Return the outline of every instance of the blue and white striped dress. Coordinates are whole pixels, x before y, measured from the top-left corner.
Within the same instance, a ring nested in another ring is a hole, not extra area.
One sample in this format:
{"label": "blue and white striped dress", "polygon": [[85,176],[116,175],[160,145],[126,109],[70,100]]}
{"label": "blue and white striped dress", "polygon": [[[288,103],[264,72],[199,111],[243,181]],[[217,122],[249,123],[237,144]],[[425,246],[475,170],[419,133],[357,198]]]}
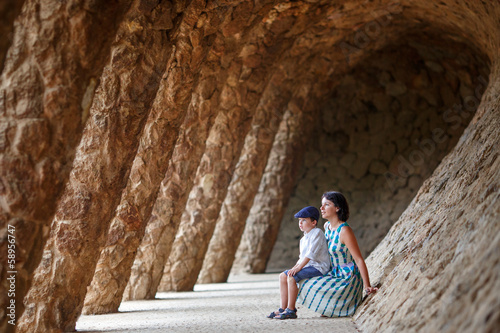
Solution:
{"label": "blue and white striped dress", "polygon": [[306,306],[310,309],[323,315],[331,317],[336,317],[349,316],[353,315],[362,298],[363,282],[358,268],[345,244],[340,243],[340,232],[342,227],[347,226],[347,223],[342,223],[337,229],[333,231],[328,228],[325,233],[328,243],[328,248],[333,269],[324,275],[302,280],[299,283],[298,303]]}

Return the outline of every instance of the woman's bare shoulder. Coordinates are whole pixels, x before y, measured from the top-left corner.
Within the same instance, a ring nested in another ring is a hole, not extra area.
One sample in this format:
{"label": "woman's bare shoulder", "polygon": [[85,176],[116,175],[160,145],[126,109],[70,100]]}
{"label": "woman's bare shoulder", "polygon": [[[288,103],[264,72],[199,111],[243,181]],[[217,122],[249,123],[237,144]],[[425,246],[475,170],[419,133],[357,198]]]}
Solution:
{"label": "woman's bare shoulder", "polygon": [[340,233],[340,238],[343,243],[345,243],[345,240],[348,239],[356,238],[353,229],[348,225],[344,225],[341,229],[339,235]]}
{"label": "woman's bare shoulder", "polygon": [[325,231],[329,229],[330,223],[328,220],[323,226]]}

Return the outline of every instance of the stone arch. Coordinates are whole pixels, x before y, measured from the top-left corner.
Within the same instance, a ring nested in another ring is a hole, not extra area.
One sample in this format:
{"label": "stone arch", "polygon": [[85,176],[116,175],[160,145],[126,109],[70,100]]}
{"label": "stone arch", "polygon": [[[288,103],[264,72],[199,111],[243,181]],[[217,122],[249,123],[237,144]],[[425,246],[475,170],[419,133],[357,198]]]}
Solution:
{"label": "stone arch", "polygon": [[[440,35],[439,40],[458,40],[466,45],[472,60],[476,57],[483,68],[482,74],[475,77],[476,83],[484,88],[489,66],[492,60],[485,40],[480,41],[472,36],[470,31],[462,31],[459,22],[459,16],[435,23],[441,12],[433,13],[427,17],[422,16],[421,8],[404,6],[401,2],[390,2],[377,8],[372,9],[368,18],[366,13],[360,15],[367,21],[359,22],[355,31],[347,33],[345,40],[333,45],[342,49],[342,53],[347,58],[342,60],[338,59],[336,64],[353,67],[358,64],[367,62],[367,58],[375,51],[382,49],[398,40],[403,40],[415,34],[415,29],[420,29],[422,35],[432,40],[437,38],[431,36]],[[259,258],[253,257],[257,264],[242,257],[247,251],[240,250],[235,265],[235,271],[242,270],[254,272],[263,272],[270,257],[272,246],[268,246],[268,251]],[[309,198],[301,198],[288,210],[286,219],[287,223],[293,221],[292,213],[302,206],[312,204]],[[271,223],[266,232],[262,231],[258,235],[275,234],[270,230],[276,230],[279,225],[283,215],[279,214],[273,217],[274,222],[268,221],[262,224]],[[258,248],[257,243],[262,242],[260,237],[254,238],[250,236],[247,240],[251,244],[243,245],[245,249]],[[288,245],[283,245],[282,249],[277,249],[276,257],[281,257],[286,250],[289,258],[290,253],[296,253],[297,249],[293,247],[287,251]],[[374,21],[382,28],[371,37],[367,33]],[[296,243],[299,236],[296,232],[292,232],[283,244]],[[260,205],[268,207],[275,198],[271,193],[263,203],[259,201]],[[394,214],[392,222],[394,222],[406,206],[406,204],[400,206]],[[309,189],[310,197],[319,197],[324,190],[320,189],[312,193]],[[484,28],[476,30],[479,35],[486,36],[486,32]],[[464,93],[474,97],[478,100],[477,94],[464,91]],[[418,188],[418,184],[413,184],[413,195]],[[477,8],[475,14],[483,12],[484,8]],[[270,236],[267,240],[274,244],[274,236]],[[479,24],[476,17],[475,22],[471,17],[471,24]],[[283,261],[273,268],[283,267]],[[378,234],[378,241],[386,233]],[[455,143],[459,136],[455,136],[455,141],[451,140],[448,142]],[[247,228],[252,225],[252,221],[248,220]],[[350,22],[345,13],[342,18]],[[333,86],[337,85],[339,80],[334,80]],[[481,77],[482,83],[476,81]],[[472,82],[467,89],[471,90]],[[448,6],[442,3],[438,6]],[[436,20],[431,16],[436,14]],[[374,242],[371,248],[378,243]],[[290,265],[290,261],[284,265]]]}
{"label": "stone arch", "polygon": [[[14,31],[12,43],[0,47],[4,61],[0,94],[1,192],[2,250],[7,247],[7,224],[25,236],[18,238],[20,283],[16,301],[20,305],[34,273],[34,284],[25,299],[28,307],[17,326],[18,332],[71,330],[82,309],[86,286],[90,281],[123,189],[127,199],[127,178],[144,178],[145,189],[118,216],[130,221],[130,236],[139,242],[170,160],[176,160],[174,142],[179,131],[189,141],[189,126],[182,126],[183,112],[164,120],[158,107],[150,108],[163,74],[163,62],[154,56],[158,52],[170,59],[167,69],[185,66],[206,68],[205,87],[183,87],[178,92],[184,102],[195,92],[214,100],[201,111],[220,116],[217,124],[232,124],[239,128],[249,127],[267,81],[282,52],[308,74],[295,76],[304,87],[289,103],[275,140],[259,185],[262,190],[274,180],[281,188],[257,192],[245,227],[252,229],[259,210],[275,213],[245,241],[248,254],[258,247],[257,267],[265,267],[284,211],[297,178],[276,178],[277,173],[294,175],[298,163],[287,169],[294,155],[285,149],[302,145],[303,135],[290,129],[299,129],[300,119],[316,118],[322,104],[336,107],[341,99],[327,99],[332,91],[345,91],[347,73],[368,62],[371,56],[412,33],[422,36],[441,35],[441,40],[465,44],[473,53],[486,55],[491,70],[488,87],[475,114],[457,144],[425,182],[410,205],[368,260],[375,281],[396,290],[407,281],[416,293],[405,298],[388,290],[381,306],[369,300],[357,315],[366,329],[438,329],[448,322],[437,310],[445,297],[455,302],[450,329],[479,325],[492,329],[500,317],[487,307],[499,303],[483,286],[498,287],[497,239],[498,193],[499,63],[499,5],[493,2],[435,1],[303,1],[232,2],[220,1],[172,1],[70,2],[26,0],[16,22],[9,16],[6,29]],[[202,240],[191,253],[193,277],[197,275],[223,202],[245,137],[246,129],[241,134],[218,131],[225,138],[214,140],[190,156],[196,160],[189,179],[194,180],[196,168],[200,165],[195,191],[203,190],[203,176],[214,175],[217,193],[205,196],[202,210],[186,193],[173,214],[207,218],[208,229],[192,228],[191,235],[202,232]],[[123,110],[140,100],[124,121],[133,134],[102,131],[110,124],[106,107],[120,100],[114,111]],[[172,121],[169,143],[158,160],[147,154],[161,146],[156,137],[155,122]],[[127,73],[127,63],[114,72],[111,67],[123,50],[140,45],[144,50],[125,52],[124,61],[130,53],[145,62]],[[149,48],[144,46],[153,35],[179,47],[194,47],[193,58],[169,48]],[[471,277],[474,259],[480,258],[487,268],[480,287]],[[138,80],[137,70],[144,72],[143,88],[112,78],[124,73]],[[481,309],[469,320],[456,315],[464,303]],[[192,28],[188,38],[179,39],[171,32],[184,22]],[[415,319],[403,320],[415,306],[434,309]],[[461,292],[470,286],[487,301],[485,305]],[[255,41],[267,50],[264,57],[253,50],[247,38],[252,33]],[[36,268],[52,219],[53,224],[40,267]],[[128,8],[139,20],[120,25]],[[486,239],[467,253],[463,250],[469,240]],[[190,16],[187,8],[197,4],[203,7],[202,13]],[[126,38],[117,53],[111,42]],[[128,267],[135,249],[127,249]],[[5,309],[6,293],[2,290],[1,309]],[[182,260],[182,253],[172,256],[174,264]],[[207,42],[210,52],[195,48]],[[153,163],[141,170],[141,159]],[[2,271],[2,288],[6,289],[5,271]],[[417,221],[418,228],[409,226],[409,220]],[[148,123],[148,114],[160,115]],[[115,100],[106,94],[119,92]],[[391,86],[394,94],[402,87]],[[125,254],[112,249],[111,255]],[[381,168],[368,166],[374,173]],[[216,34],[221,38],[204,38]]]}
{"label": "stone arch", "polygon": [[401,43],[395,43],[373,54],[341,79],[331,98],[323,107],[322,113],[314,127],[317,134],[310,139],[300,175],[281,224],[280,235],[267,268],[271,271],[292,264],[294,256],[298,251],[296,239],[300,237],[300,231],[295,227],[294,212],[307,205],[317,205],[322,193],[330,189],[336,189],[344,193],[351,202],[351,224],[355,229],[361,249],[365,257],[373,250],[408,205],[422,184],[432,173],[444,156],[453,149],[475,112],[488,83],[489,65],[486,59],[478,55],[464,44],[436,40],[432,45],[430,36],[426,38],[427,43],[423,45],[414,39],[419,37],[406,36]]}

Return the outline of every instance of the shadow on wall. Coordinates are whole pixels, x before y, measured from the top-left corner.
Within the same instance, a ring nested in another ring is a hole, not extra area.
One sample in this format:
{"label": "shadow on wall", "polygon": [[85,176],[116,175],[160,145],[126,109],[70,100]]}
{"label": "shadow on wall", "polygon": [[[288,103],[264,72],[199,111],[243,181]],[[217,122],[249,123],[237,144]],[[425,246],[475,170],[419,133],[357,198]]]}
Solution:
{"label": "shadow on wall", "polygon": [[[424,181],[429,177],[445,155],[454,147],[476,110],[486,86],[489,73],[488,63],[462,44],[412,36],[367,57],[365,61],[339,80],[338,85],[327,102],[321,108],[322,117],[318,119],[315,134],[310,139],[299,178],[282,221],[279,236],[267,267],[267,271],[277,271],[293,265],[298,257],[298,241],[302,235],[292,215],[307,204],[319,207],[322,193],[328,190],[337,190],[343,192],[349,200],[351,212],[350,223],[355,232],[365,258],[372,251],[409,204]],[[326,221],[320,221],[320,227]]]}

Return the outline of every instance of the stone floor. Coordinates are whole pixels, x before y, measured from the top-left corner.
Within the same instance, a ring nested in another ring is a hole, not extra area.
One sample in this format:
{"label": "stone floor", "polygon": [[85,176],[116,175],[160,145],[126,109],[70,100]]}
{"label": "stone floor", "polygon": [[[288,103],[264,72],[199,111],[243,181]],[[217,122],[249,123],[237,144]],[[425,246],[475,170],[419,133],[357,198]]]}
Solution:
{"label": "stone floor", "polygon": [[261,274],[257,275],[236,275],[230,277],[228,283],[195,285],[194,292],[157,293],[157,299],[146,301],[130,301],[122,303],[118,313],[104,315],[86,316],[80,316],[76,326],[78,332],[139,332],[143,333],[154,332],[262,332],[303,332],[354,333],[360,332],[351,318],[322,318],[316,313],[304,307],[298,307],[298,320],[275,320],[266,318],[266,315],[277,308],[279,304],[278,274]]}

